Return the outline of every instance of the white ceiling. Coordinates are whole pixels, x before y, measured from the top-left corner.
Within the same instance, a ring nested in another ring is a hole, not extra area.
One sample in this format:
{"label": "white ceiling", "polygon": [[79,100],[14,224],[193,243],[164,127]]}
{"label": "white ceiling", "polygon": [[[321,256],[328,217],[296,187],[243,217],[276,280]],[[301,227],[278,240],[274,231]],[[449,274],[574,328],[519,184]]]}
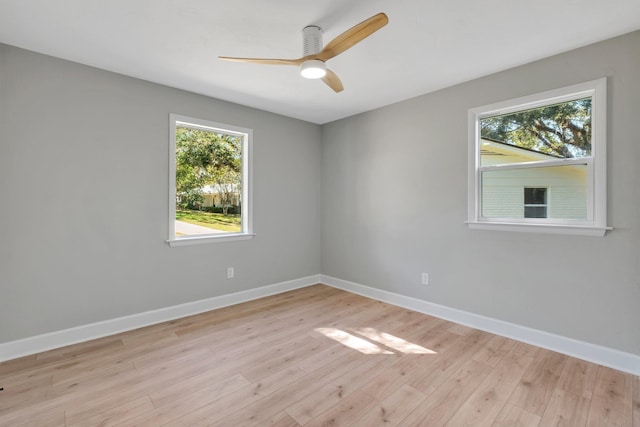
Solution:
{"label": "white ceiling", "polygon": [[[640,0],[634,0],[338,0],[47,0],[0,0],[0,42],[166,85],[320,124],[359,113],[618,35],[640,29]],[[378,12],[386,12],[390,24],[328,63],[329,67],[339,75],[345,87],[343,92],[336,94],[321,82],[303,79],[295,67],[219,62],[217,55],[295,59],[302,56],[302,27],[313,24],[324,28],[324,44],[344,31]]]}

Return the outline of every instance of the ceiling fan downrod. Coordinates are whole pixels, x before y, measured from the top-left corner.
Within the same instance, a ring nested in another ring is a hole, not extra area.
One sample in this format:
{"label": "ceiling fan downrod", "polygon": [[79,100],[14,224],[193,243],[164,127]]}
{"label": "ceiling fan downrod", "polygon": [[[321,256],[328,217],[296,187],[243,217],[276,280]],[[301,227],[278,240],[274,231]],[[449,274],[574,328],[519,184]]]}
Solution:
{"label": "ceiling fan downrod", "polygon": [[323,46],[322,39],[323,30],[319,26],[310,25],[303,28],[303,56],[314,55],[320,52]]}

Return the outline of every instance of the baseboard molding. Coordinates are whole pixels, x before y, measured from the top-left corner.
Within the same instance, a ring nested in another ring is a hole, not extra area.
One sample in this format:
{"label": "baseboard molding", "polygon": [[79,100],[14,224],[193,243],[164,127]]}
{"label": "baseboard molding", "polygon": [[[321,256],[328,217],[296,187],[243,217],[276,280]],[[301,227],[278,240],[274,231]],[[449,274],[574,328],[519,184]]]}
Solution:
{"label": "baseboard molding", "polygon": [[0,362],[17,358],[98,338],[196,314],[301,288],[320,283],[320,274],[302,278],[215,297],[113,319],[89,324],[0,344]]}
{"label": "baseboard molding", "polygon": [[374,288],[325,275],[320,275],[320,282],[326,285],[405,308],[447,320],[498,335],[510,338],[554,351],[591,362],[616,369],[636,375],[640,375],[640,356],[558,335],[452,308],[418,299]]}

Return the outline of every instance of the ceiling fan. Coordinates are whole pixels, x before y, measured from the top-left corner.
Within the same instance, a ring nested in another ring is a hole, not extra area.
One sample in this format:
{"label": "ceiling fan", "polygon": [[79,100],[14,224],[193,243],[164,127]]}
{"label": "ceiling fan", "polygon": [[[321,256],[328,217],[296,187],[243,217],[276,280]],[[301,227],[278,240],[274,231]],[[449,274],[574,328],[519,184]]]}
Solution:
{"label": "ceiling fan", "polygon": [[244,62],[274,65],[290,65],[299,66],[303,77],[311,79],[320,79],[337,93],[344,89],[342,82],[335,73],[326,67],[326,61],[342,53],[383,27],[388,23],[388,16],[383,13],[378,13],[339,35],[322,48],[322,29],[314,24],[303,28],[303,57],[295,59],[243,58],[219,56],[219,59],[227,61]]}

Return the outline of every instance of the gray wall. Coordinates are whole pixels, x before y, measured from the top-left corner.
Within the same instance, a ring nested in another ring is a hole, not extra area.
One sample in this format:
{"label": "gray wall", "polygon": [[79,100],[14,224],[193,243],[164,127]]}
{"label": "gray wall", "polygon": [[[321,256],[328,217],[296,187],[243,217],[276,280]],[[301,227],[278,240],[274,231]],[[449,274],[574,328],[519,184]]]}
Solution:
{"label": "gray wall", "polygon": [[[322,273],[335,277],[628,352],[640,354],[640,141],[638,123],[640,116],[640,31],[630,34],[333,123],[323,126],[322,176],[323,212]],[[598,78],[608,76],[608,218],[615,229],[602,238],[469,230],[465,224],[467,208],[467,110],[474,107]],[[421,271],[431,273],[431,285],[425,288],[419,284]]]}
{"label": "gray wall", "polygon": [[[320,228],[319,209],[321,161],[321,130],[318,126],[14,48],[0,44],[0,343],[12,340],[320,273]],[[254,240],[170,248],[165,242],[168,232],[168,160],[169,116],[171,112],[254,129],[254,228],[257,235]],[[226,267],[235,266],[235,279],[226,280]]]}

